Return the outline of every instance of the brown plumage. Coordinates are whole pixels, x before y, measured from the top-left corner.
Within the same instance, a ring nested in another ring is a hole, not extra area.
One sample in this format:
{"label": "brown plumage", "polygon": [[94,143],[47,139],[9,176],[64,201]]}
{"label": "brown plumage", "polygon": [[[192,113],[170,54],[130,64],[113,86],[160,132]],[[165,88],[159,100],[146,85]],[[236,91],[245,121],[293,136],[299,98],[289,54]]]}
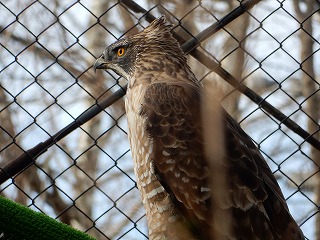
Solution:
{"label": "brown plumage", "polygon": [[[217,239],[286,239],[294,240],[303,239],[303,234],[290,214],[281,190],[265,160],[251,140],[234,120],[221,108],[219,112],[222,120],[225,150],[225,156],[223,160],[213,157],[227,176],[225,191],[218,196],[210,183],[213,172],[204,153],[205,148],[215,143],[204,143],[204,129],[201,117],[201,102],[203,98],[202,87],[193,74],[179,45],[170,32],[171,28],[162,16],[141,32],[121,40],[109,46],[94,64],[95,69],[111,69],[128,80],[126,107],[129,129],[128,133],[138,185],[147,214],[150,239],[211,239],[213,235]],[[230,217],[229,226],[224,228],[224,212]],[[213,209],[218,209],[221,214],[214,215]]]}

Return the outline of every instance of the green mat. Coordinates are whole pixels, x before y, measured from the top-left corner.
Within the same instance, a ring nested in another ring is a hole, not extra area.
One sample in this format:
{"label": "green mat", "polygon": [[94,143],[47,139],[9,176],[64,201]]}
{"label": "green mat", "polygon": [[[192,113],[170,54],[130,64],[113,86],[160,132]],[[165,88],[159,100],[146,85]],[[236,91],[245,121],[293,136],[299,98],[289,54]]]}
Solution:
{"label": "green mat", "polygon": [[86,234],[67,225],[60,222],[41,213],[36,212],[28,208],[5,198],[0,197],[0,240],[39,240],[46,239],[50,240],[63,239],[73,240],[71,239],[84,240],[92,240],[95,239]]}

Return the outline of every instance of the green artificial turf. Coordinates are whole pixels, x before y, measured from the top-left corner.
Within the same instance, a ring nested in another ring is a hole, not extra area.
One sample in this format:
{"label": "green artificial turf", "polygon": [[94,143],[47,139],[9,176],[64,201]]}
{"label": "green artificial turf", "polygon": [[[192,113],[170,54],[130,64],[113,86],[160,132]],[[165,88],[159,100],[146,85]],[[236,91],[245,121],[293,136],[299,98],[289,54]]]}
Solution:
{"label": "green artificial turf", "polygon": [[0,197],[0,240],[21,240],[25,239],[26,240],[30,239],[35,240],[46,239],[51,240],[62,239],[66,239],[70,240],[74,239],[81,240],[92,240],[95,239],[86,234],[54,219],[49,217],[46,215],[32,210],[27,207],[23,206],[5,198]]}

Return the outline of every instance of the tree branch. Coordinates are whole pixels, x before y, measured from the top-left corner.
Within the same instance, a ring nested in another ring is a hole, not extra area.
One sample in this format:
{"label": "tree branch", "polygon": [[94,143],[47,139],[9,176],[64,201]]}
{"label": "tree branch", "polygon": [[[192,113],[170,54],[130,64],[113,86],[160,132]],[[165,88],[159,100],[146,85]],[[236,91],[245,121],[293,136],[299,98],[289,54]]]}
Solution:
{"label": "tree branch", "polygon": [[[282,123],[309,143],[316,149],[320,150],[320,142],[288,117],[274,107],[248,87],[240,83],[217,63],[205,55],[195,48],[202,42],[236,18],[250,9],[261,0],[248,0],[242,2],[240,6],[224,17],[218,22],[212,25],[193,38],[189,40],[182,45],[182,49],[187,53],[189,53],[205,66],[215,72],[230,84]],[[28,150],[17,158],[2,168],[0,168],[0,184],[12,177],[34,162],[38,156],[42,154],[50,147],[61,139],[108,107],[125,95],[127,85],[124,88],[120,89],[105,99],[90,107],[70,124],[47,140]],[[150,22],[156,18],[153,15],[142,8],[131,0],[123,0],[121,2],[134,11],[144,13],[146,20]],[[176,38],[181,38],[175,34]]]}

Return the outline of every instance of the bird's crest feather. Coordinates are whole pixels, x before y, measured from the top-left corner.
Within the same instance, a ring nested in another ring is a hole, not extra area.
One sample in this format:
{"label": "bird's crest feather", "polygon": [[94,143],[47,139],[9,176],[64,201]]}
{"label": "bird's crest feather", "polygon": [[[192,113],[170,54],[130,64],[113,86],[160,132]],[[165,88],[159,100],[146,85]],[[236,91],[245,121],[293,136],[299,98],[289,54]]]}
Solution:
{"label": "bird's crest feather", "polygon": [[149,26],[145,28],[143,32],[148,34],[152,34],[153,35],[159,32],[163,33],[164,32],[170,32],[172,30],[173,26],[173,25],[167,22],[164,16],[161,16],[153,21]]}

